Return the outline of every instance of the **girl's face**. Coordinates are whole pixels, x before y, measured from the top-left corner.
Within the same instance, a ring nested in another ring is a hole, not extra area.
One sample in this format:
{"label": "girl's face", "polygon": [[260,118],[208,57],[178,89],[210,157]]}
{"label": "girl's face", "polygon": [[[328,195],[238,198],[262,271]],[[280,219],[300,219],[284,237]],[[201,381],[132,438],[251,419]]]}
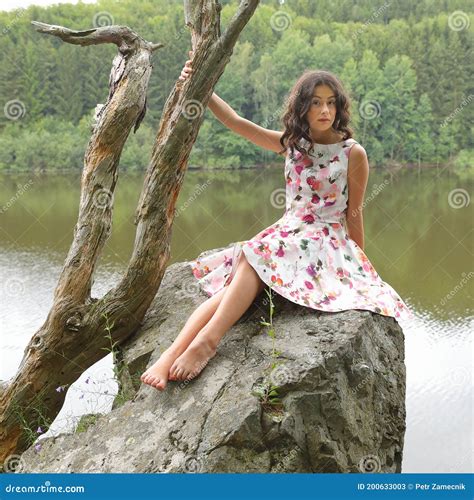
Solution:
{"label": "girl's face", "polygon": [[332,89],[324,84],[315,87],[311,104],[306,116],[310,129],[316,132],[324,132],[330,130],[335,120],[337,108],[336,105],[336,97]]}

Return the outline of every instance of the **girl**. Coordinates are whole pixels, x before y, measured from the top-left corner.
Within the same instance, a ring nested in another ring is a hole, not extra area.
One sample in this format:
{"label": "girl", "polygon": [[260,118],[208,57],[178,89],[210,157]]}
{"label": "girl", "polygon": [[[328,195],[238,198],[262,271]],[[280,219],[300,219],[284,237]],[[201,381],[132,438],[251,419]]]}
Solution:
{"label": "girl", "polygon": [[[285,156],[286,210],[281,218],[249,240],[237,243],[232,247],[198,258],[190,263],[194,275],[209,298],[194,311],[173,343],[141,377],[142,382],[164,391],[168,380],[181,380],[195,378],[215,354],[220,339],[243,314],[267,285],[292,302],[318,310],[335,312],[351,309],[367,310],[397,319],[413,317],[412,313],[393,288],[382,280],[364,253],[363,201],[368,179],[369,166],[365,149],[353,139],[350,126],[350,100],[337,77],[328,71],[305,71],[297,81],[289,96],[283,118],[284,132],[269,130],[241,117],[224,101],[213,93],[208,107],[224,125],[257,145]],[[192,71],[190,58],[181,72],[180,80],[187,78]]]}

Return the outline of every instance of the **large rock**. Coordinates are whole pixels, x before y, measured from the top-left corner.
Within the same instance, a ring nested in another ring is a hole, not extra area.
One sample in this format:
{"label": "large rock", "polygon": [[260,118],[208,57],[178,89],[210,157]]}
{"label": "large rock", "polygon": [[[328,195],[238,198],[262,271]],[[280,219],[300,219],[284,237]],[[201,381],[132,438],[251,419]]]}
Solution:
{"label": "large rock", "polygon": [[[84,432],[60,435],[42,441],[42,448],[38,453],[32,447],[22,455],[25,472],[396,472],[400,472],[405,428],[405,374],[403,333],[395,319],[369,312],[355,310],[336,313],[320,312],[294,304],[273,293],[275,338],[273,343],[266,326],[260,324],[262,316],[269,321],[269,299],[265,290],[221,342],[218,351],[198,377],[191,381],[170,382],[164,393],[140,383],[139,377],[148,364],[153,363],[177,335],[194,308],[206,299],[192,274],[188,263],[178,263],[168,267],[161,286],[140,330],[123,348],[122,388],[110,414],[99,416]],[[268,383],[279,386],[278,393],[283,405],[269,403]],[[279,350],[278,365],[271,371],[273,349]]]}

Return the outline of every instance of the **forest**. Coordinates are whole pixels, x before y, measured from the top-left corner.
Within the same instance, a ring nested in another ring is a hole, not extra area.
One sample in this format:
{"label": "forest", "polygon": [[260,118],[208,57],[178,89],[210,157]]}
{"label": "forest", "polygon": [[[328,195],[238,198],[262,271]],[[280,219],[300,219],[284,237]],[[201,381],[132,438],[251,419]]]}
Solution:
{"label": "forest", "polygon": [[[452,164],[457,170],[473,164],[473,98],[472,3],[467,0],[399,0],[395,2],[360,0],[263,0],[236,45],[230,62],[214,90],[241,115],[267,128],[282,130],[281,120],[285,99],[299,75],[306,69],[324,69],[337,75],[351,96],[353,136],[366,148],[371,166]],[[184,25],[183,2],[179,0],[100,0],[95,4],[61,4],[46,8],[33,6],[0,13],[2,48],[0,52],[0,96],[4,111],[0,118],[0,169],[4,171],[81,169],[95,108],[107,99],[110,68],[117,49],[113,44],[85,47],[74,46],[36,32],[30,22],[34,20],[79,30],[114,24],[127,25],[146,40],[165,44],[153,56],[153,70],[148,91],[148,107],[146,117],[137,132],[129,137],[120,161],[121,169],[142,170],[147,166],[162,110],[191,49],[190,33]],[[189,161],[190,167],[224,168],[252,168],[256,166],[281,163],[281,156],[258,147],[227,129],[208,110]],[[224,27],[235,11],[239,1],[222,0],[221,22]]]}

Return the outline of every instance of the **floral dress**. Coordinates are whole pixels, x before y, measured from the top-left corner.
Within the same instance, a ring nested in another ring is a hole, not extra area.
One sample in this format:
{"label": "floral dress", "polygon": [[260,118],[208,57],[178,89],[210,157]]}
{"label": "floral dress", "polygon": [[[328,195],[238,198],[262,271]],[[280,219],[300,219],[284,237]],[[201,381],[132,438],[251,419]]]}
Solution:
{"label": "floral dress", "polygon": [[[333,312],[354,309],[368,310],[382,315],[407,319],[413,318],[413,314],[394,289],[380,277],[359,245],[349,237],[346,228],[346,217],[348,197],[347,172],[349,153],[356,141],[352,138],[333,144],[315,144],[312,152],[305,156],[295,149],[293,153],[289,152],[285,164],[286,198],[286,210],[282,217],[247,241],[240,241],[222,250],[202,253],[190,263],[191,269],[201,288],[208,296],[212,296],[230,283],[234,277],[242,251],[260,278],[277,293],[297,304],[319,310]],[[309,142],[302,139],[300,143],[309,149]]]}

